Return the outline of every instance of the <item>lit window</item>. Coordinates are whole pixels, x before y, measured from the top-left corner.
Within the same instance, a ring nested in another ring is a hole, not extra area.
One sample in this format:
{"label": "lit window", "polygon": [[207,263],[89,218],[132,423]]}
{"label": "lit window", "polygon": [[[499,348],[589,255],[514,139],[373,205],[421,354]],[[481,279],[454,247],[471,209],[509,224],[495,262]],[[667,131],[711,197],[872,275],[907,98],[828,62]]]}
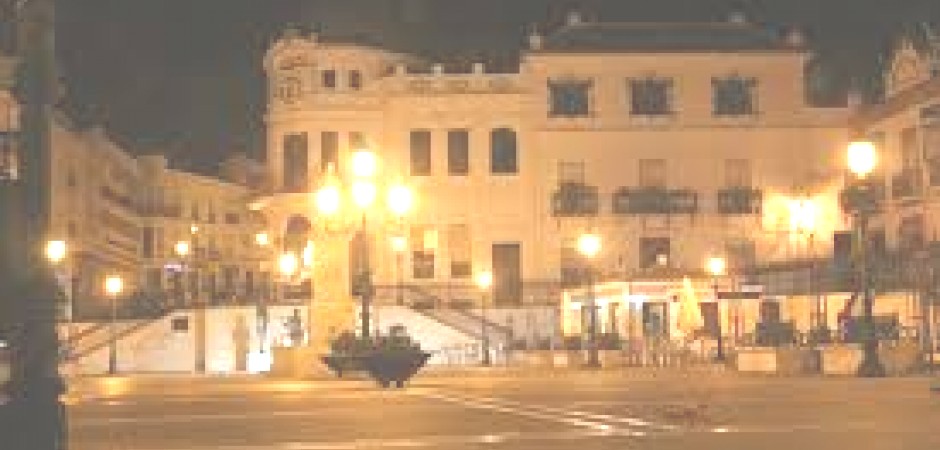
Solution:
{"label": "lit window", "polygon": [[576,81],[549,81],[548,85],[549,89],[549,115],[557,117],[569,117],[588,116],[590,113],[590,93],[593,83],[591,80],[580,80]]}

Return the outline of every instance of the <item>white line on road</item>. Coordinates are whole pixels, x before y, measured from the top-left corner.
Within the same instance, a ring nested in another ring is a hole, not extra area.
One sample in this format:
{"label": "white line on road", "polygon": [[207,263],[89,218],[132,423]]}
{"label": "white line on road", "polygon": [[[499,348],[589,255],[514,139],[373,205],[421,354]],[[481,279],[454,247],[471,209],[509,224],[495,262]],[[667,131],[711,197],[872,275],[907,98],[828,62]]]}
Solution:
{"label": "white line on road", "polygon": [[563,423],[569,425],[588,428],[598,432],[607,433],[625,432],[630,435],[641,436],[646,433],[630,429],[626,430],[619,430],[610,423],[623,424],[633,427],[640,427],[662,431],[675,430],[675,426],[655,424],[636,418],[615,416],[604,414],[594,414],[582,411],[561,409],[540,405],[523,403],[501,398],[463,396],[454,394],[429,391],[421,394],[427,397],[449,402],[476,409],[488,409],[520,416]]}

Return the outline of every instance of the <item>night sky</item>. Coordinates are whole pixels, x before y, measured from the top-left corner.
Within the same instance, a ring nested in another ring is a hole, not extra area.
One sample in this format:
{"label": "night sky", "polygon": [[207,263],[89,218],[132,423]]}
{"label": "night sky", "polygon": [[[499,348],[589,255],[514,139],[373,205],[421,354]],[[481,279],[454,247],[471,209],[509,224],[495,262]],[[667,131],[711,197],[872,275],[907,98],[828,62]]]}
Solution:
{"label": "night sky", "polygon": [[389,47],[445,59],[464,54],[505,62],[524,41],[526,27],[536,23],[545,28],[562,21],[566,11],[576,8],[603,21],[687,21],[722,20],[734,9],[746,11],[752,21],[774,25],[796,24],[804,29],[835,82],[843,86],[851,74],[870,76],[878,58],[902,29],[928,19],[940,25],[940,0],[539,0],[59,0],[58,7],[57,43],[62,74],[69,94],[63,106],[80,124],[103,123],[116,139],[134,153],[165,152],[180,165],[205,172],[225,155],[238,150],[260,157],[263,145],[264,80],[261,66],[262,54],[281,29],[290,24],[319,28],[325,35],[367,37]]}

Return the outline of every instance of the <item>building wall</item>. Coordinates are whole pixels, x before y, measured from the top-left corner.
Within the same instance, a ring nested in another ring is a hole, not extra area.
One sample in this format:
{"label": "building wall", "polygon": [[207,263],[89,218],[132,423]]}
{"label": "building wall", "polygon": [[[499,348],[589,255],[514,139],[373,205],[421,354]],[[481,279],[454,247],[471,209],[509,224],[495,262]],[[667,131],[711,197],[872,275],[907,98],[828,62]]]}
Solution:
{"label": "building wall", "polygon": [[[814,108],[804,102],[804,52],[795,50],[768,52],[577,53],[525,52],[518,73],[496,74],[479,65],[462,73],[451,73],[431,63],[428,73],[412,73],[413,58],[364,47],[319,43],[315,38],[295,36],[275,43],[264,62],[271,86],[267,119],[268,140],[267,159],[275,193],[283,188],[284,135],[296,132],[308,132],[309,193],[318,186],[321,131],[337,131],[340,138],[339,174],[346,170],[350,131],[362,132],[382,160],[382,181],[403,179],[417,191],[418,207],[407,219],[408,225],[427,225],[443,236],[448,225],[467,224],[471,233],[473,271],[490,269],[492,243],[520,242],[524,281],[558,281],[562,245],[589,228],[603,234],[606,246],[599,264],[604,272],[619,273],[638,270],[639,237],[670,237],[671,267],[698,271],[707,255],[725,252],[725,242],[747,236],[754,240],[759,262],[793,257],[792,228],[781,216],[787,199],[840,175],[838,152],[848,143],[847,110]],[[668,188],[688,188],[698,194],[700,207],[697,213],[622,217],[611,214],[611,195],[620,187],[636,187],[639,159],[666,159]],[[753,187],[764,191],[764,212],[747,217],[716,215],[715,192],[725,186],[724,160],[745,158],[751,162]],[[559,184],[559,162],[583,162],[585,183],[599,187],[601,212],[590,218],[561,218],[552,215],[552,196]],[[753,76],[758,80],[757,113],[743,118],[715,118],[711,112],[711,77],[731,74]],[[662,119],[631,116],[627,104],[627,78],[652,75],[674,78],[675,115]],[[594,80],[589,117],[555,118],[548,113],[548,80],[586,77]],[[515,175],[490,174],[490,131],[504,126],[516,131],[519,169]],[[267,214],[273,229],[281,230],[290,214],[300,213],[317,222],[305,194],[269,196]],[[447,175],[447,133],[449,129],[469,129],[470,168],[467,176]],[[431,175],[409,176],[409,131],[431,130]],[[833,192],[827,192],[829,220],[814,238],[819,249],[828,249],[832,230],[843,225]],[[338,74],[335,89],[323,86],[322,69],[362,70],[362,89],[351,89]],[[378,232],[375,268],[394,267],[386,236],[401,232],[397,225]],[[447,271],[447,242],[439,240],[435,278],[420,283],[454,281]],[[303,87],[286,101],[280,85],[299,78]],[[390,281],[391,269],[379,273],[379,282]],[[306,61],[281,70],[282,61]]]}

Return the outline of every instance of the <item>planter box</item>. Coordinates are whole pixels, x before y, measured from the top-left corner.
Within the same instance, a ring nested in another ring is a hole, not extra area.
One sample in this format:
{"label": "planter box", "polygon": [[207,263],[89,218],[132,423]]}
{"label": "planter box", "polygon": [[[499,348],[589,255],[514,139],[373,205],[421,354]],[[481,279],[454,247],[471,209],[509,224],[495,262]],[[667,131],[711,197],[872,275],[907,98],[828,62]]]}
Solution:
{"label": "planter box", "polygon": [[367,372],[383,387],[387,387],[394,383],[396,387],[403,387],[405,382],[412,377],[424,366],[431,355],[429,352],[405,350],[395,350],[391,351],[376,351],[366,357],[364,362]]}
{"label": "planter box", "polygon": [[819,356],[818,352],[812,349],[788,347],[743,347],[737,349],[735,360],[736,369],[740,372],[791,375],[818,373],[820,369]]}
{"label": "planter box", "polygon": [[862,350],[860,346],[856,344],[840,344],[822,347],[820,351],[821,365],[821,370],[823,374],[832,375],[854,375],[857,371],[862,359]]}

